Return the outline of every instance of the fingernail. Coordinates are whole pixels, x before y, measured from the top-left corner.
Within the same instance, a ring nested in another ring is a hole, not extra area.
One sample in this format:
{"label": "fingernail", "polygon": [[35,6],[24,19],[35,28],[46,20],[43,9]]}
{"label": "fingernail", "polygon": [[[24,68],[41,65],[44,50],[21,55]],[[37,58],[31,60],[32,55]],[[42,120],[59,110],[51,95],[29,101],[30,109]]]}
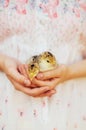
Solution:
{"label": "fingernail", "polygon": [[42,75],[41,73],[37,75],[38,80],[39,79],[43,78],[43,73]]}
{"label": "fingernail", "polygon": [[24,83],[26,86],[30,85],[30,81],[29,80],[25,80]]}
{"label": "fingernail", "polygon": [[47,88],[43,89],[46,91],[50,90],[48,86]]}

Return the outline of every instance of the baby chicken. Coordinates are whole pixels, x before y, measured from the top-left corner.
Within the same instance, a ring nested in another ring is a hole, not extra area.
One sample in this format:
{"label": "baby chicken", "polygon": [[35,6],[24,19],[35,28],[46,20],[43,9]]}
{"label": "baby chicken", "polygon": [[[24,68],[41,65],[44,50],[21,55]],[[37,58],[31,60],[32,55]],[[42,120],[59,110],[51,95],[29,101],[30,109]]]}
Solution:
{"label": "baby chicken", "polygon": [[53,69],[57,66],[57,63],[55,57],[52,53],[48,52],[43,52],[43,53],[39,55],[38,62],[40,69],[41,72]]}
{"label": "baby chicken", "polygon": [[35,55],[31,57],[29,61],[33,63],[38,63],[38,60],[39,56],[37,55]]}
{"label": "baby chicken", "polygon": [[37,56],[32,56],[30,60],[29,59],[28,68],[28,72],[27,72],[29,76],[30,80],[31,80],[40,72],[42,72],[53,69],[57,66],[57,64],[55,56],[51,53],[46,51],[47,52],[44,52],[41,54]]}
{"label": "baby chicken", "polygon": [[29,62],[28,67],[27,73],[31,81],[32,81],[35,76],[39,73],[40,69],[38,63],[30,63]]}

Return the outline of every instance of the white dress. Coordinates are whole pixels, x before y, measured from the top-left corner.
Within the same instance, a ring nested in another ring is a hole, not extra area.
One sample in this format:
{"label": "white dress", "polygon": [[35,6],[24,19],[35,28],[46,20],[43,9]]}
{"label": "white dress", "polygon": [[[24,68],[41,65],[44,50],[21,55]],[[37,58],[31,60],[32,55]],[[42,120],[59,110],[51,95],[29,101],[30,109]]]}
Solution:
{"label": "white dress", "polygon": [[[65,64],[69,65],[77,62],[83,59],[80,52],[81,46],[79,43],[79,37],[81,33],[86,33],[86,0],[67,0],[69,1],[63,0],[22,0],[0,0],[0,9],[1,23],[0,30],[2,33],[4,29],[7,29],[7,32],[5,32],[6,38],[0,41],[0,51],[12,57],[15,57],[23,63],[30,57],[36,54],[38,54],[44,51],[50,51],[55,55],[57,60],[59,64]],[[15,89],[4,73],[0,72],[0,130],[76,130],[86,130],[86,78],[81,78],[64,82],[64,83],[60,84],[56,87],[57,93],[51,97],[38,98],[34,98],[16,90]],[[14,30],[14,32],[10,37],[9,32],[10,29]]]}

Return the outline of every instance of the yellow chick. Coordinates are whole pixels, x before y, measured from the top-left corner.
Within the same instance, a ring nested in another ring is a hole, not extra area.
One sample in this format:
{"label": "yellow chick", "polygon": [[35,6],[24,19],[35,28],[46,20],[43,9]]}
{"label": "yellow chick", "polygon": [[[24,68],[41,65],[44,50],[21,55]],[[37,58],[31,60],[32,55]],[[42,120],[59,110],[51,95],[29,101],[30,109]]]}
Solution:
{"label": "yellow chick", "polygon": [[31,64],[31,62],[34,63],[38,63],[38,60],[39,56],[37,55],[35,55],[31,57],[29,61]]}
{"label": "yellow chick", "polygon": [[34,56],[33,55],[29,61],[28,66],[28,71],[27,72],[29,76],[30,80],[32,80],[39,72],[43,72],[49,70],[54,69],[57,65],[56,59],[54,55],[50,52],[46,52],[48,51],[44,52],[43,53],[39,55]]}
{"label": "yellow chick", "polygon": [[52,53],[48,52],[43,52],[43,53],[39,55],[38,62],[40,69],[41,72],[53,69],[57,66],[56,58],[55,57]]}
{"label": "yellow chick", "polygon": [[40,69],[38,63],[30,63],[29,62],[28,67],[27,73],[31,81],[32,81],[35,76],[39,73]]}

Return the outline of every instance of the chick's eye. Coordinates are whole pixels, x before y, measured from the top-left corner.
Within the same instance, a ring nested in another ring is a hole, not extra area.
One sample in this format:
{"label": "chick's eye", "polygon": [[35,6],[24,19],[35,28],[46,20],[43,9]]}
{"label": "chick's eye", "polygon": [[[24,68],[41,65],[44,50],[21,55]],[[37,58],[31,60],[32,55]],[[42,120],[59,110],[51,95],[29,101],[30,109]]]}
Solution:
{"label": "chick's eye", "polygon": [[46,61],[49,63],[49,60]]}
{"label": "chick's eye", "polygon": [[32,69],[34,66],[34,64],[32,64],[31,67]]}

